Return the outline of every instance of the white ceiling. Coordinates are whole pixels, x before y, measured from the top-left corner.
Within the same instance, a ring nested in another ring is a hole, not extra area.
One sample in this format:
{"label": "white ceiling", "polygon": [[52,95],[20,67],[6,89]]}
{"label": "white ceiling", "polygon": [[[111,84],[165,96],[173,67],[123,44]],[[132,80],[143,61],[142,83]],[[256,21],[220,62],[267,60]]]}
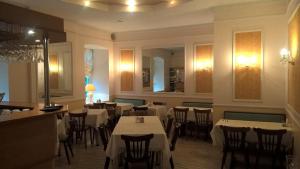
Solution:
{"label": "white ceiling", "polygon": [[96,9],[89,8],[64,2],[60,0],[0,0],[1,1],[6,2],[48,14],[60,17],[93,27],[111,32],[119,32],[136,30],[151,29],[173,27],[179,26],[194,25],[213,22],[213,15],[212,8],[218,6],[257,1],[269,1],[267,0],[193,0],[184,4],[171,8],[156,10],[140,13],[131,13],[111,11],[106,12]]}

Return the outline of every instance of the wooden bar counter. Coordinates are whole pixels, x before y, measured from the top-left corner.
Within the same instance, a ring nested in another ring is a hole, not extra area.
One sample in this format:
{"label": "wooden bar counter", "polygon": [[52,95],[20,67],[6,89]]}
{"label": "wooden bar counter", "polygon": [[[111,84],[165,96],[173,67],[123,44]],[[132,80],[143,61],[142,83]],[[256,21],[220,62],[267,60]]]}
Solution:
{"label": "wooden bar counter", "polygon": [[57,140],[57,120],[56,113],[67,110],[64,108],[61,110],[55,112],[47,113],[40,111],[41,104],[40,106],[35,106],[32,110],[19,112],[5,113],[0,114],[0,169],[54,169],[54,159],[56,154]]}

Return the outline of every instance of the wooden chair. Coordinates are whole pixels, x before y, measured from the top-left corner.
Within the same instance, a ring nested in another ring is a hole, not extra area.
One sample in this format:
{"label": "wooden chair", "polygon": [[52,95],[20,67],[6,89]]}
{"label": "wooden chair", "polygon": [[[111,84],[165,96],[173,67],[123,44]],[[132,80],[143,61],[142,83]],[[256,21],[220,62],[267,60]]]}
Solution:
{"label": "wooden chair", "polygon": [[134,113],[136,116],[148,116],[148,107],[133,107]]}
{"label": "wooden chair", "polygon": [[112,127],[114,128],[118,122],[118,121],[120,117],[121,116],[117,115],[117,103],[107,103],[105,104],[105,108],[107,111],[109,116],[109,120],[110,118],[113,122],[114,123]]}
{"label": "wooden chair", "polygon": [[166,105],[166,103],[164,102],[159,102],[155,101],[154,100],[153,105]]}
{"label": "wooden chair", "polygon": [[282,150],[282,141],[283,135],[288,131],[284,130],[268,130],[256,128],[253,130],[257,133],[258,139],[258,150],[256,154],[256,169],[258,166],[261,155],[272,157],[272,168],[276,168],[275,167],[277,160],[281,160],[282,163],[285,157],[285,152],[284,147]]}
{"label": "wooden chair", "polygon": [[105,103],[92,103],[94,104],[89,104],[85,105],[86,108],[91,109],[104,109],[105,107]]}
{"label": "wooden chair", "polygon": [[[175,150],[176,145],[178,136],[179,136],[180,126],[181,128],[180,124],[177,124],[175,127],[175,129],[172,135],[170,146],[170,150],[171,152]],[[170,161],[171,169],[174,169],[174,164],[172,156],[171,155]]]}
{"label": "wooden chair", "polygon": [[236,153],[240,153],[244,154],[244,156],[246,163],[246,168],[249,168],[250,163],[249,160],[249,156],[246,145],[246,135],[250,128],[238,127],[232,127],[224,126],[220,126],[223,132],[224,136],[223,155],[221,167],[221,169],[223,169],[227,156],[228,152],[231,152],[231,159],[230,168],[232,168],[235,161],[235,157],[234,154]]}
{"label": "wooden chair", "polygon": [[165,129],[167,137],[169,137],[172,127],[173,126],[174,118],[170,117],[169,118],[168,116],[167,125]]}
{"label": "wooden chair", "polygon": [[[71,128],[71,127],[67,130],[66,135],[58,135],[59,143],[58,150],[58,154],[60,157],[60,151],[61,143],[64,147],[64,148],[67,159],[69,165],[71,164],[69,154],[69,150],[73,158],[74,155],[71,143],[72,138],[73,128]],[[63,118],[65,117],[62,115],[58,115],[62,113],[58,113],[57,115],[57,119],[61,120],[65,120]],[[73,124],[72,126],[74,126]]]}
{"label": "wooden chair", "polygon": [[99,131],[102,142],[104,147],[104,151],[106,150],[107,146],[108,143],[110,138],[113,131],[111,126],[107,125],[102,125],[99,127]]}
{"label": "wooden chair", "polygon": [[206,135],[206,139],[210,138],[209,137],[210,131],[212,130],[213,124],[211,120],[210,121],[211,110],[209,109],[206,110],[194,109],[195,119],[195,125],[197,133],[200,134],[202,132],[204,132]]}
{"label": "wooden chair", "polygon": [[180,135],[183,135],[184,137],[185,133],[187,124],[187,114],[189,110],[189,108],[173,108],[174,113],[175,117],[175,121],[177,125],[179,123],[181,124]]}
{"label": "wooden chair", "polygon": [[78,139],[81,141],[83,138],[84,140],[85,148],[87,148],[87,135],[86,133],[89,129],[90,133],[91,143],[93,142],[92,135],[92,129],[91,127],[86,125],[86,120],[87,112],[85,111],[81,113],[69,113],[70,121],[70,128],[73,128],[73,130],[75,133],[75,138],[76,144]]}
{"label": "wooden chair", "polygon": [[152,134],[147,134],[149,135],[137,136],[131,136],[121,135],[121,139],[124,140],[126,147],[125,167],[125,169],[128,169],[128,163],[134,164],[137,163],[144,163],[146,164],[148,169],[152,169],[153,167],[153,156],[154,154],[149,152],[149,147],[151,139],[155,136]]}

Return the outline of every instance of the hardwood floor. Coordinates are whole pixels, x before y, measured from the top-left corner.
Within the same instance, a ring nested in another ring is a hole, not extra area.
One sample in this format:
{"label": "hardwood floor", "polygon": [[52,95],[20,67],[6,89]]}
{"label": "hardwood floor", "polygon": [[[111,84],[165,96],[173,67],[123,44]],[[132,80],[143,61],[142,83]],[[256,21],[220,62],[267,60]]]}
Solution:
{"label": "hardwood floor", "polygon": [[[174,161],[175,169],[220,169],[222,156],[222,152],[211,144],[200,139],[188,137],[186,138],[180,138],[178,139],[175,151],[172,154]],[[56,158],[55,165],[55,169],[103,169],[105,160],[105,153],[103,150],[103,146],[101,145],[97,147],[88,145],[87,149],[84,148],[84,144],[79,145],[74,145],[74,156],[71,160],[71,165],[68,165],[63,148],[61,151],[61,156]],[[244,161],[243,156],[237,156],[238,161],[236,164],[235,169],[246,169]],[[271,169],[270,159],[262,159],[259,169]],[[224,169],[229,169],[230,159],[228,156]],[[251,161],[251,165],[250,169],[254,168],[255,159],[252,155]]]}
{"label": "hardwood floor", "polygon": [[[176,169],[220,169],[220,163],[222,155],[220,151],[214,147],[209,143],[203,141],[203,140],[192,138],[179,138],[176,147],[175,151],[173,153],[174,163]],[[101,144],[99,147],[93,146],[88,146],[86,151],[82,143],[81,145],[74,145],[74,156],[71,160],[71,165],[68,165],[63,149],[61,151],[61,156],[56,159],[55,169],[103,169],[105,158],[105,153]]]}

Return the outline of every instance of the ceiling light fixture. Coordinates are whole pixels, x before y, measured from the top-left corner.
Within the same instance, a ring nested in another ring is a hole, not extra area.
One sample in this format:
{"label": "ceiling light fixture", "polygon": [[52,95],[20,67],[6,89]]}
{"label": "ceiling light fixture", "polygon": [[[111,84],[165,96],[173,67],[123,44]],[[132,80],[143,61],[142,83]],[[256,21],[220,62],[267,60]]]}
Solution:
{"label": "ceiling light fixture", "polygon": [[168,3],[171,5],[175,5],[176,4],[176,0],[172,0]]}
{"label": "ceiling light fixture", "polygon": [[90,1],[89,0],[85,0],[84,2],[84,6],[86,6],[86,7],[90,6]]}
{"label": "ceiling light fixture", "polygon": [[38,39],[35,40],[36,43],[40,43],[42,41]]}
{"label": "ceiling light fixture", "polygon": [[135,12],[136,10],[136,4],[137,6],[136,0],[128,0],[127,3],[128,6],[127,9],[129,12]]}
{"label": "ceiling light fixture", "polygon": [[27,35],[32,35],[36,32],[32,29],[29,29],[27,33],[29,34]]}

